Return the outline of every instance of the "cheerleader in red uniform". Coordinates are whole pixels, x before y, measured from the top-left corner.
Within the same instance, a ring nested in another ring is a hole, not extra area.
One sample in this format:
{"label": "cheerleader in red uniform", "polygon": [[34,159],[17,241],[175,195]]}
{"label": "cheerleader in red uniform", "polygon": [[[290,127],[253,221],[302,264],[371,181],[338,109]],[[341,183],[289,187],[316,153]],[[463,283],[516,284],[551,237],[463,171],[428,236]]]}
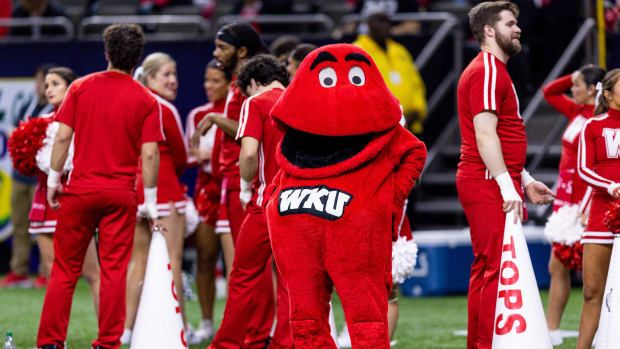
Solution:
{"label": "cheerleader in red uniform", "polygon": [[[215,294],[215,268],[219,253],[220,240],[215,231],[215,227],[220,199],[220,188],[216,173],[217,167],[213,160],[215,160],[214,147],[217,138],[221,139],[221,130],[214,125],[200,140],[200,148],[190,150],[189,166],[199,165],[197,179],[194,194],[194,201],[200,217],[200,221],[195,233],[198,256],[196,283],[202,314],[202,320],[198,328],[195,332],[195,336],[203,341],[211,340],[215,333],[213,325],[213,309]],[[232,77],[230,72],[218,65],[213,59],[207,66],[205,73],[204,87],[209,103],[190,110],[186,122],[186,137],[189,142],[201,120],[209,113],[223,113],[230,84]],[[222,241],[221,245],[225,258],[227,271],[230,272],[235,247]]]}
{"label": "cheerleader in red uniform", "polygon": [[[39,248],[46,278],[49,278],[54,258],[53,235],[55,231],[60,211],[51,209],[46,198],[47,194],[47,174],[40,174],[37,179],[37,184],[29,216],[30,222],[29,233],[35,234]],[[43,118],[52,118],[62,103],[69,86],[78,77],[71,69],[64,67],[57,67],[49,70],[45,78],[45,94],[48,101],[54,108],[54,113],[39,116]],[[89,245],[83,266],[82,273],[90,288],[96,312],[98,315],[99,305],[99,266],[94,237]],[[46,166],[49,172],[49,163],[51,159],[51,146],[46,155]],[[49,133],[49,127],[55,127],[51,123],[48,127]]]}
{"label": "cheerleader in red uniform", "polygon": [[[168,54],[158,52],[148,55],[141,64],[142,72],[138,74],[138,80],[151,90],[160,105],[161,115],[161,122],[166,140],[159,142],[160,159],[157,192],[157,211],[159,221],[167,232],[164,236],[166,240],[174,282],[177,291],[179,304],[184,324],[186,324],[183,295],[183,286],[181,268],[185,227],[185,216],[186,200],[179,179],[187,165],[187,149],[182,128],[181,119],[177,110],[170,102],[176,98],[178,85],[176,67],[176,63]],[[130,341],[131,334],[139,302],[138,285],[144,278],[151,236],[151,232],[146,219],[140,219],[136,225],[132,257],[129,266],[126,298],[127,306],[127,314],[125,322],[125,331],[122,337],[122,342]],[[149,194],[143,192],[142,169],[141,164],[137,171],[137,180],[138,202],[140,206],[145,200],[144,196]]]}
{"label": "cheerleader in red uniform", "polygon": [[[548,84],[543,90],[544,97],[556,110],[568,118],[569,123],[563,134],[562,141],[562,153],[557,184],[557,195],[554,201],[553,212],[557,212],[560,208],[565,207],[564,211],[570,207],[579,214],[579,219],[574,223],[580,225],[586,221],[586,213],[592,194],[592,190],[579,176],[577,172],[577,153],[579,142],[579,133],[585,122],[593,116],[596,96],[596,85],[605,76],[605,70],[600,67],[590,65],[581,68],[573,73],[557,79]],[[560,242],[563,238],[558,235],[563,226],[562,219],[555,224],[554,218],[561,215],[556,214],[550,218],[546,229],[552,240],[553,246],[549,264],[549,272],[551,276],[550,292],[547,316],[547,322],[553,346],[562,344],[562,338],[558,330],[563,312],[567,303],[570,293],[570,269],[581,270],[581,245],[578,241],[569,246]],[[570,89],[573,99],[563,93]],[[575,227],[574,231],[579,232],[582,227]]]}
{"label": "cheerleader in red uniform", "polygon": [[584,300],[577,343],[577,349],[590,349],[598,325],[613,243],[613,235],[604,224],[604,214],[611,206],[614,200],[620,198],[620,69],[614,69],[606,74],[601,84],[596,86],[599,90],[598,105],[595,111],[596,116],[588,120],[581,131],[578,152],[578,172],[581,178],[594,190],[588,222],[586,229],[582,236],[583,252],[583,290]]}

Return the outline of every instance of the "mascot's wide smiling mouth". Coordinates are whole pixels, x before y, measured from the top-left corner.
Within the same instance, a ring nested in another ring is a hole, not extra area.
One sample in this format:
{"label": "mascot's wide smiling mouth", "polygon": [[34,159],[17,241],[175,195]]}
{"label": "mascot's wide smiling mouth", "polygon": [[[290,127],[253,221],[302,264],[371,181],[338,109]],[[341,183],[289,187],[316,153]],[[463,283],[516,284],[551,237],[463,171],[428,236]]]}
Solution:
{"label": "mascot's wide smiling mouth", "polygon": [[286,132],[283,138],[281,146],[282,155],[292,164],[300,168],[319,168],[336,164],[348,159],[361,152],[371,141],[376,134],[370,133],[361,135],[343,136],[326,136],[313,134],[289,128]]}

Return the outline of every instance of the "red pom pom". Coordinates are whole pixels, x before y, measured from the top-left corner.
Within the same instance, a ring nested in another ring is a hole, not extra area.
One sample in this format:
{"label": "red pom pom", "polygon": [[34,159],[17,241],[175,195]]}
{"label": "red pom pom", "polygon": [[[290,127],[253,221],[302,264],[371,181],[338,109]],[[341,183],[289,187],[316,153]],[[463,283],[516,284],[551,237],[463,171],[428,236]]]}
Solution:
{"label": "red pom pom", "polygon": [[201,217],[207,217],[217,211],[220,199],[220,190],[218,185],[214,181],[210,181],[206,183],[199,183],[199,186],[194,198],[195,205],[198,212]]}
{"label": "red pom pom", "polygon": [[46,135],[47,126],[53,121],[53,118],[44,118],[40,117],[25,121],[21,121],[17,129],[13,131],[8,141],[8,146],[9,154],[13,162],[13,168],[22,175],[29,176],[33,176],[41,173],[36,164],[36,155],[43,142]]}
{"label": "red pom pom", "polygon": [[564,266],[576,271],[580,271],[582,267],[582,263],[583,245],[578,241],[571,246],[558,243],[553,243],[552,251],[554,255]]}
{"label": "red pom pom", "polygon": [[615,200],[610,209],[605,214],[604,222],[606,226],[612,233],[616,234],[620,234],[620,200]]}

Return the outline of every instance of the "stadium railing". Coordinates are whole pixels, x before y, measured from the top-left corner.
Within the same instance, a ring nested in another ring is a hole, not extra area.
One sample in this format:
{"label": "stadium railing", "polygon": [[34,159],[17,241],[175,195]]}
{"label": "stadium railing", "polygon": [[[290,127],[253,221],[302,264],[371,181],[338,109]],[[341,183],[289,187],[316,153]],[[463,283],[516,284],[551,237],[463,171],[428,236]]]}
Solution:
{"label": "stadium railing", "polygon": [[[117,23],[133,23],[145,26],[147,29],[145,34],[148,40],[155,41],[184,40],[198,40],[207,38],[210,33],[210,22],[199,15],[148,15],[144,16],[93,16],[84,18],[80,23],[78,34],[78,40],[101,40],[101,33],[106,26]],[[170,31],[164,31],[166,27],[175,29]]]}
{"label": "stadium railing", "polygon": [[[579,53],[581,49],[596,31],[596,21],[592,18],[588,18],[583,23],[576,34],[567,47],[526,108],[522,116],[526,127],[530,122],[534,114],[539,108],[544,101],[542,89],[550,82],[559,77],[569,64],[574,57]],[[568,119],[560,116],[548,132],[542,143],[536,145],[537,149],[536,154],[529,163],[528,171],[534,173],[549,154],[554,143],[562,133],[566,126]],[[536,216],[541,217],[546,216],[548,210],[552,207],[544,206],[538,206],[535,212]],[[596,46],[597,40],[590,40],[594,45],[593,52],[599,52]]]}
{"label": "stadium railing", "polygon": [[[0,38],[0,42],[21,42],[44,41],[68,41],[73,39],[74,35],[74,26],[70,19],[66,17],[59,16],[57,17],[40,17],[18,18],[4,18],[0,19],[0,27],[17,28],[22,28],[27,27],[31,28],[31,35],[6,35]],[[64,33],[59,33],[52,35],[45,35],[40,31],[44,28],[50,28],[52,27],[64,29]]]}

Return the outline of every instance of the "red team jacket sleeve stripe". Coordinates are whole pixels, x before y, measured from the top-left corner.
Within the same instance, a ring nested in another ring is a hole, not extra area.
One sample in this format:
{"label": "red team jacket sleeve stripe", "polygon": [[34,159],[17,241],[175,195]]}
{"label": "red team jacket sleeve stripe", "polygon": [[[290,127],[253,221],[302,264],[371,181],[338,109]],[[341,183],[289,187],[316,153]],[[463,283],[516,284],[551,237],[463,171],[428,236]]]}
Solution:
{"label": "red team jacket sleeve stripe", "polygon": [[495,57],[487,52],[483,52],[484,72],[483,104],[484,110],[490,110],[495,111],[497,110],[496,103],[496,91],[497,75],[497,71],[495,63]]}
{"label": "red team jacket sleeve stripe", "polygon": [[262,94],[267,91],[263,91],[250,97],[243,102],[241,110],[238,131],[236,136],[236,140],[240,140],[242,137],[249,136],[255,138],[259,141],[262,139],[261,135],[263,130],[262,129],[263,120],[261,117],[260,108],[254,100],[254,98]]}
{"label": "red team jacket sleeve stripe", "polygon": [[495,58],[493,55],[489,55],[490,60],[492,69],[491,74],[492,74],[491,83],[490,98],[491,96],[491,110],[497,110],[496,103],[496,94],[497,70],[495,64]]}
{"label": "red team jacket sleeve stripe", "polygon": [[239,124],[237,132],[235,139],[238,140],[243,137],[243,135],[248,116],[247,114],[248,104],[252,97],[250,97],[244,101],[241,108]]}
{"label": "red team jacket sleeve stripe", "polygon": [[502,97],[498,97],[497,80],[497,68],[494,56],[486,52],[482,52],[482,59],[484,67],[484,73],[482,68],[473,71],[470,79],[471,87],[470,104],[473,108],[471,110],[473,117],[483,111],[497,111],[497,101]]}
{"label": "red team jacket sleeve stripe", "polygon": [[489,70],[490,70],[488,61],[487,57],[488,55],[485,51],[483,54],[484,69],[485,68],[484,80],[483,99],[484,109],[487,110],[489,109],[489,92],[488,94],[489,88]]}
{"label": "red team jacket sleeve stripe", "polygon": [[590,126],[592,121],[597,121],[606,119],[609,116],[606,114],[600,117],[589,119],[584,126],[581,132],[578,153],[578,172],[581,178],[590,185],[600,190],[607,191],[610,185],[614,183],[614,182],[595,173],[592,169],[595,159],[595,148]]}

